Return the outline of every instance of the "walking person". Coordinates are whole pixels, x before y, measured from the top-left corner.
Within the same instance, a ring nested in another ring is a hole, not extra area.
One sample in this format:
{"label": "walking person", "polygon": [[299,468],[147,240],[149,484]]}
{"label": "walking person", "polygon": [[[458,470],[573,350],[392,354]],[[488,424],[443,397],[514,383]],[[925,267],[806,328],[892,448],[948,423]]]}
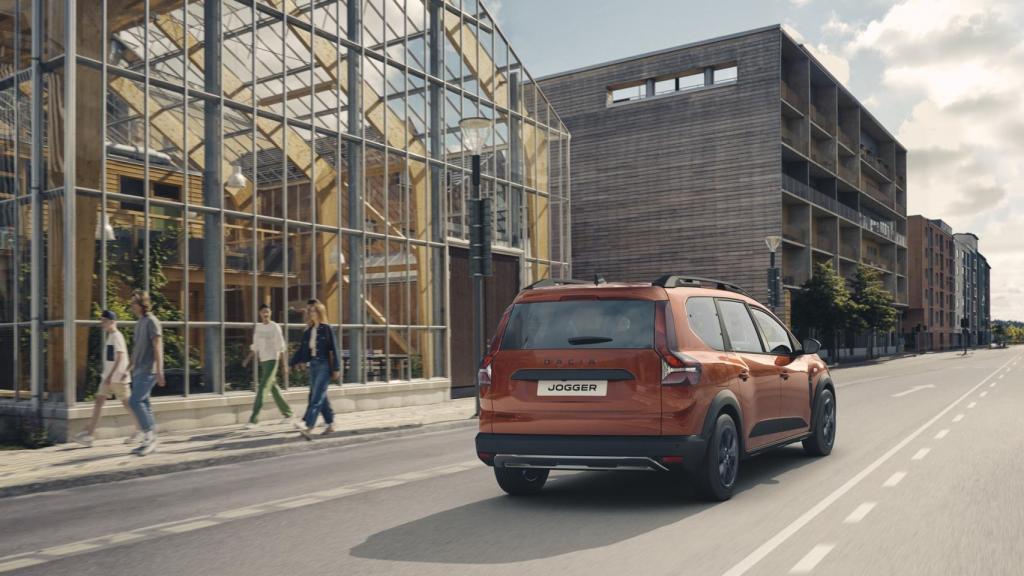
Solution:
{"label": "walking person", "polygon": [[148,292],[137,290],[132,295],[131,307],[138,320],[134,330],[133,345],[129,369],[131,373],[132,389],[129,403],[143,432],[142,443],[132,452],[141,456],[151,454],[156,447],[155,423],[150,402],[150,394],[155,384],[162,387],[166,384],[163,369],[162,328],[160,322],[151,312],[151,301]]}
{"label": "walking person", "polygon": [[288,368],[283,361],[286,350],[286,344],[280,326],[271,320],[272,311],[269,305],[261,303],[258,312],[260,322],[255,326],[250,354],[241,362],[245,367],[255,355],[258,369],[258,387],[247,429],[255,428],[258,424],[259,414],[262,407],[268,386],[278,409],[287,423],[292,417],[292,409],[285,400],[277,382],[276,373],[279,366],[283,366],[283,372],[287,375]]}
{"label": "walking person", "polygon": [[106,401],[115,397],[120,400],[131,416],[135,430],[131,436],[126,440],[124,444],[134,444],[141,441],[143,434],[129,404],[130,390],[130,378],[126,343],[123,334],[117,329],[117,316],[112,310],[102,310],[101,315],[101,327],[106,336],[106,341],[103,350],[103,368],[100,385],[96,393],[92,415],[87,430],[80,432],[73,437],[74,441],[89,448],[93,443],[93,437]]}
{"label": "walking person", "polygon": [[326,325],[327,319],[326,308],[318,299],[310,299],[307,304],[306,312],[307,328],[303,333],[299,346],[289,363],[293,367],[308,366],[310,376],[309,399],[303,422],[295,422],[295,426],[307,440],[312,440],[312,431],[316,424],[319,415],[322,414],[327,427],[322,435],[328,435],[334,431],[334,414],[327,396],[327,389],[331,380],[340,380],[340,358],[333,330]]}

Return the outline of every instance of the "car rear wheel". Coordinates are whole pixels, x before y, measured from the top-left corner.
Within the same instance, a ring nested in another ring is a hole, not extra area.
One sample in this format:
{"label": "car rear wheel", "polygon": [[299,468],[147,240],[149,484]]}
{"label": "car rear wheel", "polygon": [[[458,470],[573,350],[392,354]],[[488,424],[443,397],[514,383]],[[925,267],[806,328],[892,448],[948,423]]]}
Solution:
{"label": "car rear wheel", "polygon": [[834,395],[830,390],[826,389],[821,392],[816,403],[813,419],[814,425],[810,436],[803,441],[803,446],[807,454],[813,456],[825,456],[831,453],[834,444],[836,432],[836,404]]}
{"label": "car rear wheel", "polygon": [[549,474],[548,470],[544,469],[522,468],[507,468],[495,466],[494,471],[496,479],[500,487],[508,494],[514,496],[535,494],[540,492],[545,484]]}
{"label": "car rear wheel", "polygon": [[714,501],[724,501],[731,498],[738,473],[740,460],[740,441],[733,418],[727,414],[722,414],[718,417],[703,463],[694,472],[694,482],[701,495],[707,499]]}

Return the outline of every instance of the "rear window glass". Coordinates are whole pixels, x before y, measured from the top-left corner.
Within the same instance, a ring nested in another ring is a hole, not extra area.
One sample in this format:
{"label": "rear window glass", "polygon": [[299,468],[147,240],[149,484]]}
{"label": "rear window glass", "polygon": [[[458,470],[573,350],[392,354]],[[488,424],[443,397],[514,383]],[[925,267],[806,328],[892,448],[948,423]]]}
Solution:
{"label": "rear window glass", "polygon": [[541,302],[518,304],[513,307],[501,345],[504,350],[525,349],[624,348],[653,348],[654,340],[655,302],[649,301],[627,300],[579,300],[575,301]]}
{"label": "rear window glass", "polygon": [[721,329],[721,325],[714,301],[711,297],[691,297],[686,302],[687,317],[691,328],[705,343],[715,350],[725,350],[724,340]]}

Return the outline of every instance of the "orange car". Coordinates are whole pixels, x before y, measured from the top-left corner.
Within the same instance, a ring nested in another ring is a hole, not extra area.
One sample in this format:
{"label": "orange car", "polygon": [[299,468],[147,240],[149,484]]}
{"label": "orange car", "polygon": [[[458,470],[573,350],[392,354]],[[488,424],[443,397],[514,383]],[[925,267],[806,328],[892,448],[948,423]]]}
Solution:
{"label": "orange car", "polygon": [[732,495],[741,459],[772,448],[800,441],[811,456],[829,455],[837,434],[835,389],[825,363],[816,354],[821,344],[810,338],[801,344],[770,311],[736,287],[720,281],[669,275],[647,285],[546,279],[523,290],[504,314],[479,371],[481,414],[476,446],[479,459],[493,467],[499,486],[512,496],[540,492],[551,470],[639,470],[688,472],[703,495],[723,501]]}

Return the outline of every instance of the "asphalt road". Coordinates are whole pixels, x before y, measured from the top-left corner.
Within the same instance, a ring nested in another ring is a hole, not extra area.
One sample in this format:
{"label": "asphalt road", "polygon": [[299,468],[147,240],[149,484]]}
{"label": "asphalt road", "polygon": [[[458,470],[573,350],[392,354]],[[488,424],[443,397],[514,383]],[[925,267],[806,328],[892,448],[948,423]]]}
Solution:
{"label": "asphalt road", "polygon": [[775,575],[793,573],[868,575],[1024,575],[1024,350],[1015,349],[927,355],[832,372],[838,388],[838,439],[831,457],[807,458],[798,444],[742,462],[735,498],[715,505],[697,501],[689,488],[667,475],[640,473],[565,473],[554,475],[541,496],[511,499],[500,492],[489,469],[474,460],[471,429],[433,433],[195,471],[0,500],[0,574],[148,575],[431,574],[672,574]]}

